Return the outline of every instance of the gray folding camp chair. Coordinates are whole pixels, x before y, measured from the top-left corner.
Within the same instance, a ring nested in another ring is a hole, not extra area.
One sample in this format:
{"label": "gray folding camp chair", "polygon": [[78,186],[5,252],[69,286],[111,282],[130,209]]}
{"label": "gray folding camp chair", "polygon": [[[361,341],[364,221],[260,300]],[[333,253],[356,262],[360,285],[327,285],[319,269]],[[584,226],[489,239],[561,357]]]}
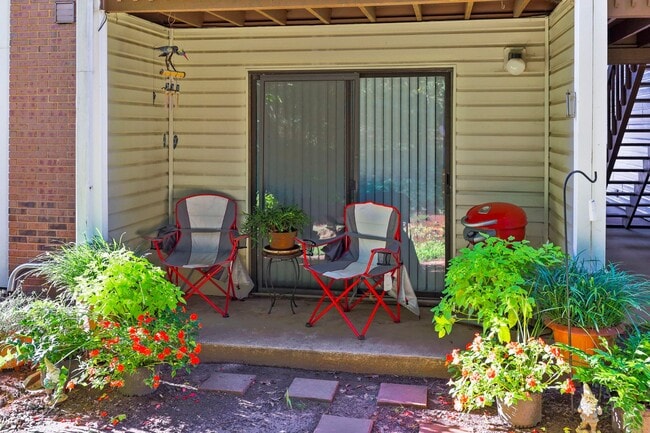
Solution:
{"label": "gray folding camp chair", "polygon": [[[349,204],[345,209],[345,232],[314,247],[326,247],[329,261],[312,261],[310,254],[314,246],[307,242],[299,240],[302,245],[304,266],[312,275],[324,292],[306,325],[312,326],[333,308],[337,310],[347,325],[359,339],[363,339],[378,310],[381,306],[397,324],[400,320],[400,306],[397,302],[394,310],[384,302],[385,291],[380,287],[386,278],[394,278],[396,287],[392,287],[399,295],[401,262],[400,247],[400,213],[395,207],[369,202]],[[361,332],[352,323],[347,313],[365,299],[372,300],[375,304]],[[333,283],[339,280],[344,282],[343,291],[337,295],[332,290]],[[359,288],[364,293],[356,293]]]}
{"label": "gray folding camp chair", "polygon": [[[175,206],[176,228],[169,233],[154,240],[153,244],[159,257],[166,268],[169,280],[177,284],[182,283],[185,287],[185,299],[197,294],[224,317],[228,317],[229,302],[234,293],[232,271],[240,240],[246,237],[238,235],[236,224],[237,206],[234,200],[218,194],[197,194],[180,199]],[[200,289],[209,282],[225,295],[225,305],[222,309],[203,293]],[[227,272],[227,282],[224,288],[218,279],[222,272]],[[191,280],[191,271],[198,271],[201,275],[195,282]],[[184,275],[183,270],[190,270],[190,275]],[[170,247],[170,237],[173,241]]]}

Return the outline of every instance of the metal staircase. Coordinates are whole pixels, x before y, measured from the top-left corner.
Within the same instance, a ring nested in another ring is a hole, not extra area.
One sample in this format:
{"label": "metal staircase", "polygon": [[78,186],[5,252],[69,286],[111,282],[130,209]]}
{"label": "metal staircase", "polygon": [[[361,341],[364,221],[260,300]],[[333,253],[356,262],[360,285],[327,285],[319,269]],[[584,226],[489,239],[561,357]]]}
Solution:
{"label": "metal staircase", "polygon": [[642,228],[650,228],[650,189],[648,185],[650,178],[650,68],[646,69],[646,65],[613,65],[609,67],[608,84],[608,125],[609,129],[608,142],[607,187],[607,227]]}

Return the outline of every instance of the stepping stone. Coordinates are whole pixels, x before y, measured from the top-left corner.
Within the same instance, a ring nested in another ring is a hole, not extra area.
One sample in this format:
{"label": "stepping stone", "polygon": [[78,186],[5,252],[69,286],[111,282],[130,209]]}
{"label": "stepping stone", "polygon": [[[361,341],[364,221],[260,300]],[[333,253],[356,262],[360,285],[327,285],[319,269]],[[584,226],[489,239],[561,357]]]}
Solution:
{"label": "stepping stone", "polygon": [[334,398],[339,382],[337,381],[315,379],[295,378],[292,382],[288,390],[288,394],[289,398],[299,398],[317,400],[321,401],[332,402]]}
{"label": "stepping stone", "polygon": [[214,373],[205,381],[199,386],[199,390],[208,391],[226,392],[239,395],[243,395],[256,377],[255,375],[240,374],[216,372]]}
{"label": "stepping stone", "polygon": [[419,433],[469,433],[469,431],[456,427],[451,426],[447,426],[439,424],[427,423],[429,424],[421,424],[419,428]]}
{"label": "stepping stone", "polygon": [[425,408],[427,407],[427,396],[428,390],[426,386],[414,385],[407,385],[388,383],[381,383],[377,399],[378,404],[383,405],[390,405],[413,406]]}
{"label": "stepping stone", "polygon": [[329,415],[323,415],[320,420],[319,423],[313,433],[370,433],[373,425],[373,420],[342,417]]}

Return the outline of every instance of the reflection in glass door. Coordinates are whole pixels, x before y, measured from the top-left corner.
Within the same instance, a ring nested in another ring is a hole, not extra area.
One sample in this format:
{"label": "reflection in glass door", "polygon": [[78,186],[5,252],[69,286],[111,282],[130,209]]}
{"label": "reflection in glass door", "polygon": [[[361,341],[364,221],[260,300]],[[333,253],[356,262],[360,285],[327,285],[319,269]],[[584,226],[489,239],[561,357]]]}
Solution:
{"label": "reflection in glass door", "polygon": [[[300,205],[310,216],[313,224],[300,235],[313,239],[322,239],[333,236],[341,229],[344,205],[354,201],[374,201],[395,206],[400,210],[403,222],[403,257],[413,286],[420,295],[432,295],[442,290],[448,241],[446,233],[448,205],[448,171],[450,74],[446,71],[414,74],[305,74],[299,75],[277,74],[253,76],[256,103],[255,120],[254,191],[274,194],[281,202]],[[274,287],[293,287],[292,273],[273,270]],[[300,288],[318,288],[304,272],[299,283]],[[263,264],[258,259],[257,273],[259,282]]]}

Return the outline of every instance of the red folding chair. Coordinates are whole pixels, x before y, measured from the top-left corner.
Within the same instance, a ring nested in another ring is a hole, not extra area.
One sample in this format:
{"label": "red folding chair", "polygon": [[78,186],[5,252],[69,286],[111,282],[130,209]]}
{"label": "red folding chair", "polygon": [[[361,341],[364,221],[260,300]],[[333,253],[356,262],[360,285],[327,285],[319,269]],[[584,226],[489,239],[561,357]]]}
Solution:
{"label": "red folding chair", "polygon": [[[168,278],[176,284],[184,287],[186,300],[195,294],[203,298],[213,309],[227,318],[230,298],[234,295],[234,286],[232,274],[233,264],[237,254],[239,242],[246,237],[238,235],[236,224],[237,206],[234,200],[218,194],[197,194],[180,199],[175,206],[176,228],[169,233],[152,241],[159,257],[167,271]],[[222,309],[200,290],[208,283],[214,285],[225,297],[225,305]],[[227,272],[227,283],[222,283],[219,279],[222,272]],[[200,276],[194,283],[191,278],[194,271],[200,272]],[[170,250],[168,241],[170,237],[174,241]],[[189,275],[184,275],[183,270],[189,271]]]}
{"label": "red folding chair", "polygon": [[[381,286],[385,278],[393,278],[395,293],[399,295],[401,262],[400,243],[400,213],[395,207],[369,202],[350,204],[344,208],[345,230],[343,234],[315,246],[302,240],[298,240],[302,245],[304,266],[312,275],[324,292],[306,325],[311,327],[334,308],[359,340],[364,339],[365,335],[381,306],[396,324],[400,321],[400,304],[396,303],[394,309],[385,303],[384,297],[386,293]],[[364,300],[370,300],[376,303],[360,332],[350,319],[348,313]],[[318,247],[324,247],[337,252],[329,261],[313,261],[309,252]],[[343,291],[336,295],[332,289],[334,282],[343,280]]]}

